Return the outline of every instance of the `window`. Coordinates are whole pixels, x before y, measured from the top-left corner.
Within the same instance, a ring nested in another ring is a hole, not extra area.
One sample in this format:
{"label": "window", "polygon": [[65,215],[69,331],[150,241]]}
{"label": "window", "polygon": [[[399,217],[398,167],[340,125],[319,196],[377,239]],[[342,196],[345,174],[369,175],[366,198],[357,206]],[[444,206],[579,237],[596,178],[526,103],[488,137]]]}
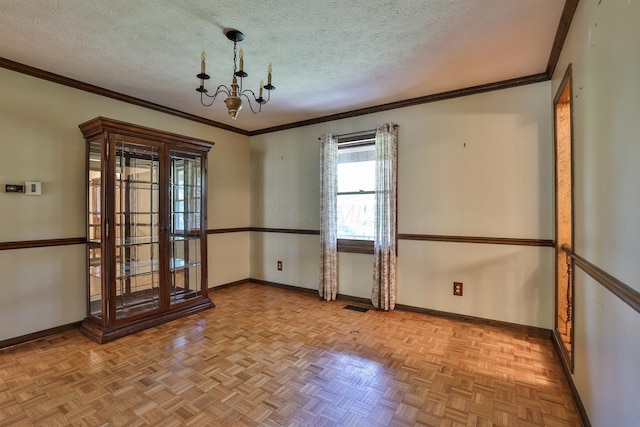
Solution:
{"label": "window", "polygon": [[339,239],[354,239],[373,240],[374,236],[375,211],[375,148],[373,144],[362,146],[339,148],[338,163],[338,184],[337,207],[338,216],[337,227],[337,234]]}
{"label": "window", "polygon": [[328,301],[335,299],[337,294],[337,251],[374,254],[374,270],[372,292],[372,305],[389,311],[395,307],[396,282],[397,228],[398,127],[393,123],[386,123],[373,130],[351,134],[347,141],[346,135],[336,136],[327,132],[320,137],[320,270],[319,295]]}
{"label": "window", "polygon": [[375,221],[375,179],[376,169],[374,136],[349,141],[339,140],[337,174],[337,227],[338,247],[339,251],[373,253],[373,245]]}

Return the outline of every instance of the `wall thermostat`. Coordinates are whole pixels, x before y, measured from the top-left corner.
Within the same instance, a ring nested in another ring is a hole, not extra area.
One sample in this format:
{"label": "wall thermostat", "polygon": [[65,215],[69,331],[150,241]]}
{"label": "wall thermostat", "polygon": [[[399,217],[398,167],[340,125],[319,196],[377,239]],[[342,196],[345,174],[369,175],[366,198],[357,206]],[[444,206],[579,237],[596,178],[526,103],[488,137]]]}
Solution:
{"label": "wall thermostat", "polygon": [[23,193],[24,191],[24,185],[7,184],[5,186],[5,192],[8,193]]}
{"label": "wall thermostat", "polygon": [[41,195],[42,193],[41,186],[41,182],[25,182],[25,194],[28,195]]}

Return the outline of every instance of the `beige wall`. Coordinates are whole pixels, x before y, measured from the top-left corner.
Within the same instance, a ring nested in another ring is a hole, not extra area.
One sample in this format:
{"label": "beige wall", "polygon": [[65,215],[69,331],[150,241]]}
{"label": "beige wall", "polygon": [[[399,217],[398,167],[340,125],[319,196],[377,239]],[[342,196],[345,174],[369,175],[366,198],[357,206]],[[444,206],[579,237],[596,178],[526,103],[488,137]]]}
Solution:
{"label": "beige wall", "polygon": [[[251,225],[257,227],[319,229],[319,136],[324,132],[345,133],[369,129],[389,120],[399,124],[399,201],[398,228],[400,233],[553,239],[553,164],[550,86],[547,82],[395,110],[251,137]],[[553,249],[477,244],[400,241],[398,260],[398,303],[482,317],[551,329],[553,320]],[[317,288],[319,237],[251,232],[251,277],[313,289]],[[367,255],[339,253],[339,293],[366,298],[370,296],[373,257]],[[464,281],[465,295],[461,298],[452,296],[452,281]],[[276,271],[276,260],[284,261],[283,271]]]}
{"label": "beige wall", "polygon": [[[209,156],[209,228],[246,227],[249,223],[249,141],[248,137],[77,90],[6,70],[0,69],[1,95],[0,102],[0,186],[32,180],[42,182],[43,196],[29,196],[0,192],[0,242],[77,237],[85,237],[85,144],[77,125],[98,115],[216,142]],[[85,313],[85,258],[83,245],[0,251],[0,341],[81,320]],[[249,233],[236,233],[231,235],[209,235],[209,286],[245,279],[248,275]]]}
{"label": "beige wall", "polygon": [[[0,69],[0,185],[34,180],[43,181],[43,196],[37,197],[0,193],[0,242],[23,240],[78,237],[85,235],[84,142],[76,125],[99,115],[217,142],[209,161],[209,228],[264,227],[318,229],[318,136],[325,132],[343,133],[372,128],[388,120],[400,124],[399,232],[553,239],[551,100],[569,62],[574,72],[575,251],[638,290],[636,257],[640,251],[639,192],[640,122],[638,115],[640,57],[638,53],[640,2],[619,0],[606,2],[580,1],[552,83],[544,83],[385,112],[259,136],[250,138]],[[400,241],[398,303],[548,328],[553,326],[553,251],[547,248],[451,243]],[[574,380],[593,425],[635,425],[640,409],[640,380],[638,373],[640,316],[585,274],[578,270],[576,274],[576,347]],[[74,246],[0,251],[0,341],[83,319],[84,315],[84,247]],[[318,236],[244,232],[209,236],[209,285],[214,286],[250,277],[315,289],[318,276]],[[339,257],[339,292],[368,298],[371,256],[341,253]],[[451,281],[465,282],[465,297],[451,296]],[[276,272],[276,260],[284,261],[284,271]]]}
{"label": "beige wall", "polygon": [[[640,99],[640,55],[638,45],[640,38],[640,3],[636,1],[580,1],[552,81],[551,95],[555,95],[567,66],[571,63],[573,70],[573,89],[575,252],[640,292],[637,258],[640,251],[640,169],[637,164],[640,157],[640,119],[638,103]],[[573,378],[592,424],[596,426],[637,426],[640,410],[640,374],[638,368],[640,357],[640,315],[577,268],[575,280],[575,373]]]}

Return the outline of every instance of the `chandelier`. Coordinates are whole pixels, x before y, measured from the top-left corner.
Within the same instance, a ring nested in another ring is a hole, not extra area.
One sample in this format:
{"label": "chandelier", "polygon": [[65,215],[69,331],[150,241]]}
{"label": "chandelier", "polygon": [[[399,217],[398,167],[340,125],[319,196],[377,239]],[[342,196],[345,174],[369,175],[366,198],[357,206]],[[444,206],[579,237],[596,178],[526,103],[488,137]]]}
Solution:
{"label": "chandelier", "polygon": [[[218,86],[214,94],[210,95],[204,85],[206,80],[210,79],[210,76],[206,74],[205,69],[206,56],[203,50],[201,57],[201,69],[197,77],[200,81],[200,86],[195,89],[200,93],[201,104],[207,107],[212,106],[219,94],[223,93],[227,95],[225,102],[228,112],[232,119],[236,120],[239,113],[243,105],[242,96],[246,99],[252,112],[256,114],[261,112],[262,105],[266,104],[270,98],[270,92],[276,88],[272,84],[272,65],[269,63],[268,70],[267,83],[265,86],[263,80],[260,81],[259,97],[250,89],[243,89],[243,79],[249,75],[244,71],[244,57],[243,50],[237,51],[237,43],[245,39],[244,34],[238,30],[232,29],[225,30],[225,31],[226,37],[234,43],[233,72],[232,81],[229,87],[222,84]],[[267,99],[263,98],[263,90],[267,90]],[[251,97],[257,105],[257,111],[253,106]],[[239,55],[239,70],[237,66],[237,58]]]}

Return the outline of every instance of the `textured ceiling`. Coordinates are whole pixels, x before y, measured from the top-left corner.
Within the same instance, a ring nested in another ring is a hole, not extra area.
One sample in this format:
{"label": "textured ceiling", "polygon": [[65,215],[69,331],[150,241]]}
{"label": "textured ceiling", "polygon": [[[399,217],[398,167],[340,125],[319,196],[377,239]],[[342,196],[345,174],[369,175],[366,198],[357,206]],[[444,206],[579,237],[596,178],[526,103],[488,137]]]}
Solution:
{"label": "textured ceiling", "polygon": [[[248,131],[252,131],[357,109],[545,72],[565,0],[260,0],[217,1],[175,0],[0,0],[0,57]],[[245,52],[246,87],[257,90],[261,79],[266,80],[267,65],[273,62],[273,83],[277,88],[261,114],[253,115],[246,105],[235,122],[228,117],[222,98],[209,108],[201,107],[196,87],[202,49],[207,52],[207,73],[212,75],[209,85],[229,84],[232,71],[233,45],[223,34],[223,28],[238,28],[247,38],[237,46]]]}

